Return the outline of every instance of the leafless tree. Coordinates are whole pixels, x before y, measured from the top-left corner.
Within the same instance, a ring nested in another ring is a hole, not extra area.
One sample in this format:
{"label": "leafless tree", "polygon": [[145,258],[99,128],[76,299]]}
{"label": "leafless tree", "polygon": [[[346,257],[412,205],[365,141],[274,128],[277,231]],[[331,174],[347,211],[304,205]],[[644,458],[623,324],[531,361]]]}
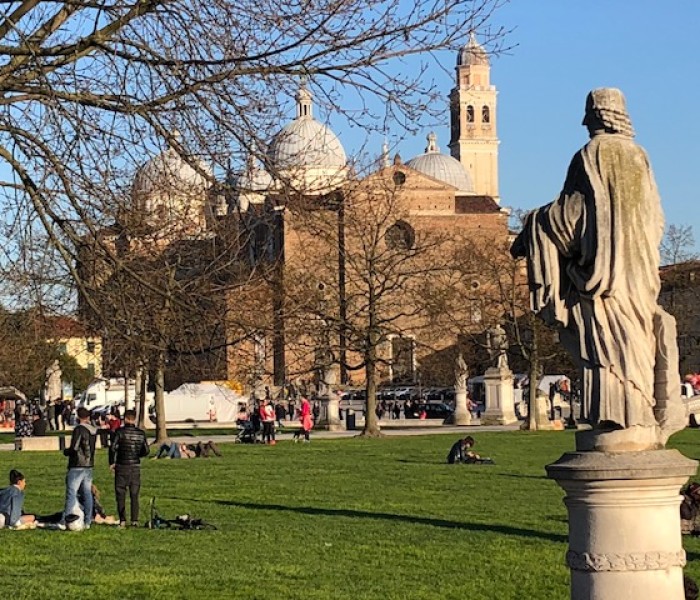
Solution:
{"label": "leafless tree", "polygon": [[[290,203],[293,224],[290,229],[296,251],[285,267],[285,303],[289,326],[287,339],[289,347],[298,359],[291,369],[340,367],[341,379],[351,376],[364,381],[367,401],[364,435],[379,435],[376,394],[381,379],[414,382],[414,357],[433,342],[429,318],[433,301],[429,290],[448,266],[446,248],[450,240],[448,232],[422,227],[419,220],[411,216],[406,197],[392,177],[394,169],[386,168],[360,181],[349,183],[342,192],[328,199],[326,206],[313,208],[305,202],[298,206]],[[326,343],[328,352],[317,353]]]}
{"label": "leafless tree", "polygon": [[504,326],[510,341],[509,353],[511,368],[527,372],[530,381],[528,403],[528,428],[532,429],[536,427],[534,419],[537,385],[542,375],[549,370],[574,376],[574,369],[568,356],[560,346],[556,332],[537,320],[529,307],[529,293],[524,263],[510,257],[508,241],[503,239],[464,239],[458,244],[454,262],[454,270],[462,280],[462,289],[468,289],[468,282],[477,279],[479,283],[480,316],[484,323],[476,329],[472,320],[465,321],[470,315],[458,310],[459,304],[446,311],[445,316],[475,344],[482,346],[485,342],[482,332],[484,327],[498,323]]}
{"label": "leafless tree", "polygon": [[[281,120],[281,101],[307,76],[327,114],[342,112],[350,122],[368,128],[386,128],[386,121],[413,124],[434,111],[437,92],[425,74],[435,51],[459,46],[469,30],[479,30],[485,44],[498,45],[503,31],[487,27],[501,0],[449,0],[408,4],[395,0],[367,3],[348,0],[290,3],[177,0],[40,2],[25,0],[4,5],[0,22],[0,84],[2,112],[0,119],[0,159],[6,167],[0,190],[6,244],[0,266],[23,293],[30,292],[57,310],[76,307],[75,290],[84,309],[100,316],[101,328],[106,327],[109,302],[80,265],[86,244],[108,279],[115,273],[133,278],[140,287],[170,302],[172,288],[138,270],[132,257],[121,254],[106,231],[133,209],[132,177],[145,158],[167,145],[204,178],[213,183],[229,165],[241,167],[246,155],[254,154],[273,170],[262,149]],[[130,337],[137,328],[118,327],[122,334]]]}
{"label": "leafless tree", "polygon": [[695,249],[695,241],[692,225],[679,225],[671,224],[667,228],[661,243],[660,251],[662,265],[672,265],[698,259],[698,255]]}

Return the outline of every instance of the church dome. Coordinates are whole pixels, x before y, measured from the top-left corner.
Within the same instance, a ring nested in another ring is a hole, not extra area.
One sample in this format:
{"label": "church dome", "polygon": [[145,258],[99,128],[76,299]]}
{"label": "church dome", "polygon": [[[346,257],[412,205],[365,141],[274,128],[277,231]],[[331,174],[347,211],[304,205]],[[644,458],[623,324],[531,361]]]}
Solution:
{"label": "church dome", "polygon": [[481,45],[477,41],[473,32],[472,32],[467,43],[460,51],[457,58],[457,66],[485,65],[489,66],[489,58],[487,53]]}
{"label": "church dome", "polygon": [[170,228],[192,232],[200,230],[204,225],[208,190],[210,186],[208,178],[212,172],[208,165],[196,159],[198,170],[181,157],[174,147],[169,148],[148,161],[137,171],[132,184],[133,216],[155,227]]}
{"label": "church dome", "polygon": [[437,137],[435,133],[431,132],[427,137],[428,145],[424,153],[412,159],[406,163],[407,166],[426,175],[455,187],[458,191],[466,193],[474,193],[474,188],[472,180],[469,173],[461,163],[451,156],[440,153],[437,143]]}
{"label": "church dome", "polygon": [[308,90],[303,85],[297,94],[297,117],[275,135],[268,148],[268,159],[276,175],[281,174],[282,178],[286,177],[305,187],[305,191],[314,193],[333,184],[338,185],[345,177],[347,159],[346,154],[337,136],[325,125],[313,118],[312,111],[312,98]]}
{"label": "church dome", "polygon": [[238,177],[234,178],[231,184],[235,191],[235,198],[238,206],[242,212],[245,212],[250,204],[263,204],[267,193],[273,189],[274,185],[273,177],[265,170],[257,166],[254,159],[250,157],[247,162],[246,169]]}
{"label": "church dome", "polygon": [[[176,191],[187,192],[202,191],[209,187],[209,183],[206,177],[199,172],[183,159],[173,147],[169,147],[168,149],[148,161],[137,171],[133,181],[132,194],[140,196],[150,194]],[[196,162],[200,170],[211,176],[211,169],[201,161],[197,160]]]}

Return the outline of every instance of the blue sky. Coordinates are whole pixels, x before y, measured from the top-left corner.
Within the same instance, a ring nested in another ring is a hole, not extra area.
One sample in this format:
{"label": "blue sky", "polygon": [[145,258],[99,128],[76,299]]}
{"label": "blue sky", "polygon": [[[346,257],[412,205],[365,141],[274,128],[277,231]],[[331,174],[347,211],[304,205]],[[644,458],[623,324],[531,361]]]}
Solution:
{"label": "blue sky", "polygon": [[[700,21],[700,3],[695,0],[676,0],[666,3],[649,0],[591,0],[574,2],[558,0],[513,0],[496,14],[495,23],[513,29],[506,44],[514,47],[508,53],[492,58],[491,79],[499,90],[498,108],[500,147],[500,188],[503,206],[530,209],[552,200],[560,190],[571,155],[587,141],[587,131],[580,125],[587,91],[597,87],[619,87],[625,94],[639,143],[648,150],[662,198],[667,224],[693,225],[697,244],[700,248],[700,210],[695,209],[699,198],[695,176],[700,170],[700,64],[700,35],[696,32]],[[397,143],[404,160],[423,152],[427,131],[435,128],[443,152],[447,152],[449,118],[446,101],[444,120],[437,126]],[[445,74],[433,69],[436,84],[447,94],[453,85],[454,53],[444,54]],[[355,132],[333,125],[346,148],[352,153]],[[379,148],[381,140],[371,142]]]}

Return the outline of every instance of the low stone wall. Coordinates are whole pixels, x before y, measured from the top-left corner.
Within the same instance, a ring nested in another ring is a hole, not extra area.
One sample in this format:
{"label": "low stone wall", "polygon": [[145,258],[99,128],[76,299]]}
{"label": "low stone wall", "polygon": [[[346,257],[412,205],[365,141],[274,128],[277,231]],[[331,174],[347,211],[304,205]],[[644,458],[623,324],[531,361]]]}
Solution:
{"label": "low stone wall", "polygon": [[15,450],[24,451],[54,451],[63,450],[65,447],[65,436],[41,436],[39,437],[19,437],[15,438]]}

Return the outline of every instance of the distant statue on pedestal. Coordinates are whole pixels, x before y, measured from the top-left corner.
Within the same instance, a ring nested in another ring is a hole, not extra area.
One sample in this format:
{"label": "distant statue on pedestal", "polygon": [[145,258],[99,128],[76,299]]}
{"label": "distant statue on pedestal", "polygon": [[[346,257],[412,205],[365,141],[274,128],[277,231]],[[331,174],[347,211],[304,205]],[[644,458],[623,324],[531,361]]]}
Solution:
{"label": "distant statue on pedestal", "polygon": [[505,331],[500,324],[496,324],[495,326],[487,330],[487,346],[492,363],[496,368],[505,370],[509,369],[507,351],[509,346],[507,336]]}
{"label": "distant statue on pedestal", "polygon": [[54,360],[52,364],[46,369],[45,397],[49,403],[62,398],[62,372],[58,360]]}
{"label": "distant statue on pedestal", "polygon": [[462,353],[459,354],[456,360],[455,371],[455,387],[456,391],[467,391],[467,382],[469,373],[467,364],[464,360]]}
{"label": "distant statue on pedestal", "polygon": [[468,368],[463,356],[460,352],[455,363],[455,409],[453,419],[453,425],[467,425],[471,424],[471,415],[469,411],[467,394]]}

